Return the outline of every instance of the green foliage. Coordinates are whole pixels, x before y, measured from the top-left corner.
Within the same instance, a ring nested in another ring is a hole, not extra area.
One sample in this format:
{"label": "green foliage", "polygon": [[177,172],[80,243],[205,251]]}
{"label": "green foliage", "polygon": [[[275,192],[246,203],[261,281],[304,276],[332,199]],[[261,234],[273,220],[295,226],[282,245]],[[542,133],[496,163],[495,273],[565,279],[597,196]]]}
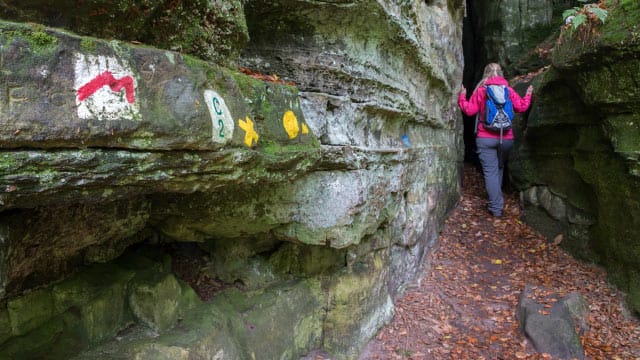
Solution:
{"label": "green foliage", "polygon": [[611,5],[609,5],[609,16],[607,20],[607,25],[602,30],[602,39],[608,43],[626,47],[640,46],[640,3],[636,0],[621,0],[618,4],[611,0]]}
{"label": "green foliage", "polygon": [[599,7],[597,3],[588,3],[587,4],[588,0],[577,0],[585,5],[581,6],[577,6],[567,10],[563,11],[563,19],[566,23],[568,18],[572,16],[571,22],[572,28],[575,29],[589,20],[596,20],[600,22],[600,23],[604,23],[608,15],[608,11]]}
{"label": "green foliage", "polygon": [[46,46],[51,44],[55,44],[57,41],[57,39],[43,31],[34,31],[32,34],[31,38],[33,41],[33,43],[39,46]]}
{"label": "green foliage", "polygon": [[95,52],[97,48],[97,43],[94,39],[86,37],[83,37],[81,41],[80,46],[82,50],[88,53],[95,53]]}
{"label": "green foliage", "polygon": [[8,41],[15,37],[21,38],[25,41],[28,42],[34,52],[38,53],[55,48],[58,43],[58,39],[54,36],[44,31],[44,27],[38,25],[31,28],[27,27],[14,30],[5,31],[3,35],[6,34]]}

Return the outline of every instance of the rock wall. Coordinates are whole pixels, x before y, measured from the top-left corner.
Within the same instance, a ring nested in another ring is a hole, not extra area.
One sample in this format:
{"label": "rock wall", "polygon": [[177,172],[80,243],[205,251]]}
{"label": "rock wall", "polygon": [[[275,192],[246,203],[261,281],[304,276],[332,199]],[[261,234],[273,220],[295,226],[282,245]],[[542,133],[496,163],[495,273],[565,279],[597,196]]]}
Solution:
{"label": "rock wall", "polygon": [[519,139],[512,164],[511,177],[522,192],[528,221],[536,224],[551,239],[562,233],[562,245],[580,257],[600,263],[606,267],[612,281],[628,294],[628,303],[635,312],[640,312],[640,252],[640,222],[640,206],[636,194],[640,186],[638,161],[640,150],[638,146],[640,109],[636,100],[640,94],[637,86],[640,48],[640,5],[635,1],[608,2],[608,16],[604,24],[589,21],[575,29],[565,27],[553,51],[551,67],[535,79],[533,84],[536,88],[534,100],[527,122],[517,129]]}
{"label": "rock wall", "polygon": [[517,0],[502,1],[498,2],[489,0],[468,1],[467,14],[469,18],[467,46],[472,47],[465,58],[474,60],[467,63],[465,81],[474,84],[480,80],[484,66],[491,62],[496,62],[502,65],[508,77],[527,72],[540,63],[540,57],[532,51],[536,46],[552,33],[554,27],[558,27],[558,20],[562,11],[568,7],[563,6],[566,1],[543,0],[539,1]]}
{"label": "rock wall", "polygon": [[[355,358],[362,347],[393,314],[393,297],[418,274],[424,255],[433,247],[444,218],[458,198],[461,137],[455,100],[462,68],[461,27],[464,5],[458,1],[431,1],[427,3],[285,1],[273,3],[194,2],[188,6],[169,1],[83,3],[61,15],[47,4],[0,3],[1,16],[8,20],[32,23],[1,22],[0,43],[0,149],[0,357],[19,358],[49,357],[108,358],[181,358],[250,359],[297,358],[320,348],[342,359]],[[163,248],[191,244],[205,254],[192,282],[176,273],[176,260]],[[198,298],[188,283],[201,285],[207,278],[215,288],[214,297]],[[267,82],[241,73],[237,66],[272,76]],[[113,40],[82,36],[38,24],[62,26],[82,34],[121,39]],[[149,14],[149,24],[132,21],[133,14]],[[146,41],[153,48],[121,40]],[[218,27],[214,33],[205,30],[213,23]]]}

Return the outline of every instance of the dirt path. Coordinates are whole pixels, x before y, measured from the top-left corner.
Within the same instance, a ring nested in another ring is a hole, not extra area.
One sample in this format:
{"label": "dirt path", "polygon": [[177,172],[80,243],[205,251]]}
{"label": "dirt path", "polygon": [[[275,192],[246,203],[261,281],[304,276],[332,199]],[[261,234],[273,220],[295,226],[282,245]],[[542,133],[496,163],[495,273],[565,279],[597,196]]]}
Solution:
{"label": "dirt path", "polygon": [[[464,174],[464,191],[460,204],[452,213],[441,234],[439,248],[426,260],[430,265],[423,278],[396,301],[396,314],[391,323],[380,331],[375,339],[367,346],[360,359],[552,359],[548,354],[537,354],[519,332],[515,312],[519,294],[526,284],[546,287],[561,296],[578,290],[590,305],[589,330],[581,338],[588,359],[640,359],[640,322],[629,315],[621,306],[623,295],[609,284],[602,269],[573,259],[561,249],[519,221],[520,211],[516,195],[509,195],[506,199],[505,217],[497,219],[487,217],[482,179],[474,167],[466,166]],[[539,302],[548,294],[538,290]]]}

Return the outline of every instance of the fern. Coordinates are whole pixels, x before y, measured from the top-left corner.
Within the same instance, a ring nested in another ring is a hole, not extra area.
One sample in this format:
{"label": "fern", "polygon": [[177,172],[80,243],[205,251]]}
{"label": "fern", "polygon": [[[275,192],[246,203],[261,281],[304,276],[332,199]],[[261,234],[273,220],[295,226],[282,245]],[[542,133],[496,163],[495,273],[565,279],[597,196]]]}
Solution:
{"label": "fern", "polygon": [[594,18],[601,23],[604,23],[608,15],[607,10],[600,8],[598,4],[591,3],[587,4],[588,0],[577,0],[585,5],[581,6],[577,6],[570,9],[565,10],[562,15],[566,25],[569,19],[573,29],[576,29],[580,26],[586,22],[591,18]]}

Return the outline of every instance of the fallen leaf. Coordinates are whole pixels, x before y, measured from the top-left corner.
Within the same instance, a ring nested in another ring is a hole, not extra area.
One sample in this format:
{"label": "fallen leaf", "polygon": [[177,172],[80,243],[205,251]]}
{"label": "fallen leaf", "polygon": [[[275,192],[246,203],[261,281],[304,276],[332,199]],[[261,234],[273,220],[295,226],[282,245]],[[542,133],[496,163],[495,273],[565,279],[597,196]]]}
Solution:
{"label": "fallen leaf", "polygon": [[381,330],[374,340],[377,349],[370,359],[456,359],[460,360],[481,359],[546,359],[543,354],[527,354],[530,344],[519,331],[519,324],[513,313],[525,284],[533,285],[530,299],[541,305],[543,313],[549,314],[553,304],[571,292],[580,292],[589,304],[588,326],[590,330],[579,337],[587,359],[623,359],[636,360],[640,351],[640,322],[634,318],[625,317],[622,306],[624,295],[607,281],[607,274],[603,269],[574,259],[544,236],[520,221],[516,211],[510,211],[520,206],[517,193],[505,194],[505,211],[500,222],[487,221],[484,183],[478,170],[465,164],[463,187],[459,206],[453,209],[444,224],[438,240],[438,247],[425,255],[428,264],[433,264],[416,286],[409,286],[394,302],[397,310],[391,323]]}
{"label": "fallen leaf", "polygon": [[559,245],[563,240],[563,234],[560,234],[558,235],[554,238],[553,243],[555,245]]}

